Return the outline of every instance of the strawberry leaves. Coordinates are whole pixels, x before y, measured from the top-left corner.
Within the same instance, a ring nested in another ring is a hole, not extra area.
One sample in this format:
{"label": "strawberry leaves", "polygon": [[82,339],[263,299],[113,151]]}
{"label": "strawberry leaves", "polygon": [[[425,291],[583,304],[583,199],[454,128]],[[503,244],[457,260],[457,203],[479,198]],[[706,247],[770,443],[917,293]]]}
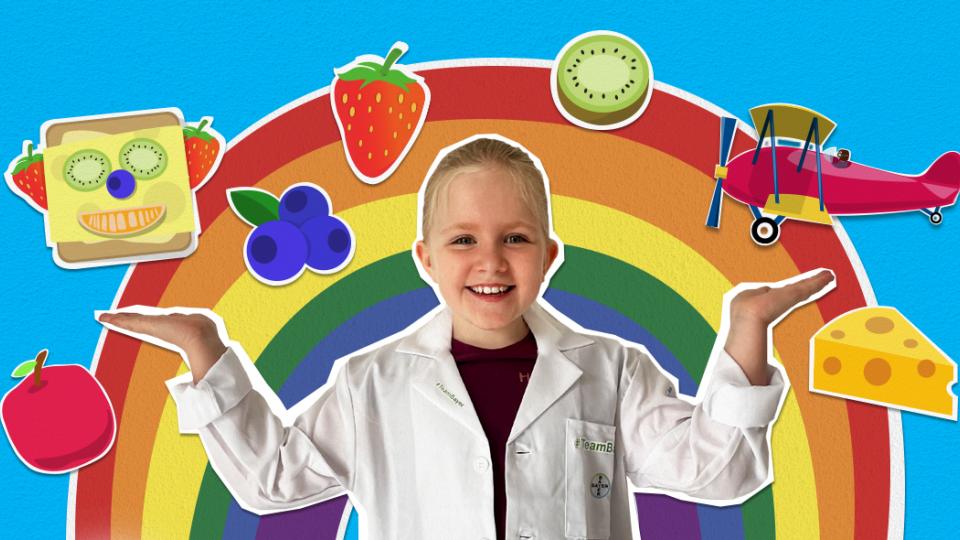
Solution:
{"label": "strawberry leaves", "polygon": [[375,81],[383,81],[401,88],[406,91],[409,85],[417,81],[399,70],[391,69],[392,65],[409,49],[404,42],[396,42],[382,64],[377,62],[368,61],[360,62],[354,67],[342,73],[336,73],[340,80],[347,81],[363,81],[362,88]]}
{"label": "strawberry leaves", "polygon": [[42,153],[33,154],[33,149],[34,147],[32,143],[28,143],[28,154],[18,160],[11,174],[16,175],[25,170],[31,165],[38,162],[43,162]]}

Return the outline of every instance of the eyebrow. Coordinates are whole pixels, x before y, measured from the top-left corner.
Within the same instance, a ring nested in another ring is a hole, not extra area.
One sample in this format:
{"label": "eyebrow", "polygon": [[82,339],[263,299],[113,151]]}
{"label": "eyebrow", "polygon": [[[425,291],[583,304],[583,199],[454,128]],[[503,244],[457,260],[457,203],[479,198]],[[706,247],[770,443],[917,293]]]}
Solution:
{"label": "eyebrow", "polygon": [[[458,223],[454,223],[437,231],[442,234],[457,230],[472,231],[480,228],[479,224],[467,222],[462,222]],[[508,229],[526,228],[535,230],[537,226],[525,221],[516,221],[504,225],[503,228]]]}

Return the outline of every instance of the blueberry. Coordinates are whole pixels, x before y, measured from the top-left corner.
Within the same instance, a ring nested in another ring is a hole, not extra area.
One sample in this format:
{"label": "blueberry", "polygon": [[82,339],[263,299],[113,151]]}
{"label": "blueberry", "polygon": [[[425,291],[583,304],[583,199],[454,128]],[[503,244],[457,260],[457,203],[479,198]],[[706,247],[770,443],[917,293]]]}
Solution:
{"label": "blueberry", "polygon": [[307,259],[308,245],[303,233],[295,225],[282,221],[276,220],[263,223],[255,228],[248,237],[245,248],[247,264],[251,271],[265,280],[273,282],[285,282],[296,276],[302,269]]}
{"label": "blueberry", "polygon": [[311,218],[328,215],[330,211],[326,196],[319,188],[311,184],[302,184],[289,189],[280,197],[279,214],[280,219],[297,225],[301,225]]}
{"label": "blueberry", "polygon": [[344,265],[352,251],[353,238],[346,224],[335,216],[320,216],[312,219],[301,225],[300,229],[306,238],[309,246],[309,254],[305,263],[312,269],[321,272],[330,271]]}
{"label": "blueberry", "polygon": [[124,199],[133,194],[136,186],[136,181],[132,173],[124,169],[120,169],[112,172],[108,177],[106,181],[108,191],[113,198]]}

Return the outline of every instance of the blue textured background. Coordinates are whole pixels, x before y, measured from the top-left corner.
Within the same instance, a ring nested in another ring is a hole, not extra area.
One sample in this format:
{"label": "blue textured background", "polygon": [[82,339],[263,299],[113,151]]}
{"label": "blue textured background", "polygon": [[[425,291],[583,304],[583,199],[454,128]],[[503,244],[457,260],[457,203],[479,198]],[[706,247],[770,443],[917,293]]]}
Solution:
{"label": "blue textured background", "polygon": [[[424,8],[395,4],[352,11],[346,7],[265,8],[236,1],[227,9],[194,2],[158,9],[158,4],[24,7],[7,5],[0,40],[0,160],[4,165],[20,152],[22,139],[38,140],[40,124],[47,119],[170,106],[179,106],[189,120],[211,114],[227,140],[275,109],[330,82],[331,70],[362,53],[383,54],[396,39],[411,44],[404,63],[466,57],[519,57],[551,59],[568,39],[590,29],[611,29],[630,35],[646,49],[658,79],[701,97],[746,119],[749,106],[774,101],[800,103],[822,112],[840,124],[828,145],[851,147],[855,161],[903,172],[921,172],[943,151],[960,148],[958,13],[957,7],[930,7],[890,2],[856,10],[833,3],[806,2],[773,6],[768,1],[730,11],[709,4],[683,7],[676,2],[627,10],[557,2],[548,7],[523,7],[509,3],[482,8]],[[4,256],[0,343],[6,371],[46,346],[54,363],[90,363],[100,332],[91,311],[109,307],[127,267],[71,271],[57,269],[45,244],[42,217],[6,189],[0,189],[0,227],[9,251]],[[942,226],[935,230],[920,213],[843,219],[881,304],[896,306],[954,359],[960,358],[960,334],[957,330],[960,214],[949,208]],[[960,471],[956,458],[960,434],[956,423],[903,413],[906,460],[906,537],[919,539],[955,537],[960,504],[955,485]],[[3,530],[38,537],[59,537],[65,531],[68,477],[36,474],[20,464],[7,443],[0,443],[0,499],[4,511]]]}

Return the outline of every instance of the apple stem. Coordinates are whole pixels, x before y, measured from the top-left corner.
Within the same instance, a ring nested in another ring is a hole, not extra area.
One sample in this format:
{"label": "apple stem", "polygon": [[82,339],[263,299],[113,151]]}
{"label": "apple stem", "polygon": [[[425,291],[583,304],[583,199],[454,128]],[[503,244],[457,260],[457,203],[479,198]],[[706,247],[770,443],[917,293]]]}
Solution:
{"label": "apple stem", "polygon": [[386,75],[389,71],[393,64],[403,55],[405,51],[400,47],[394,47],[388,54],[381,70],[381,75]]}
{"label": "apple stem", "polygon": [[33,373],[34,379],[34,387],[41,385],[41,379],[40,375],[42,367],[44,363],[48,353],[47,349],[42,349],[37,355],[35,360],[36,364],[35,364]]}

